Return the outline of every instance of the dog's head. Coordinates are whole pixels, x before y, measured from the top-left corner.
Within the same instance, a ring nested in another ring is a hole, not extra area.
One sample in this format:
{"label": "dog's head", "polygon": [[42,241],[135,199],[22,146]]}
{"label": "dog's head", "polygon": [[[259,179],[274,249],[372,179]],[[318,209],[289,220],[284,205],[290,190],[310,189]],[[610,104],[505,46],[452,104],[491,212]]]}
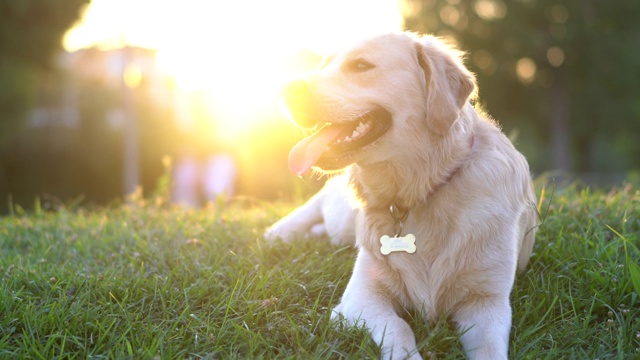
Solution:
{"label": "dog's head", "polygon": [[474,76],[461,64],[460,53],[432,36],[419,37],[405,33],[379,36],[362,42],[328,57],[320,70],[304,79],[292,82],[283,89],[284,100],[294,121],[303,127],[319,129],[316,133],[300,141],[292,150],[289,157],[289,167],[293,173],[301,175],[314,166],[327,170],[336,170],[357,162],[372,162],[392,159],[397,149],[408,145],[408,137],[418,138],[410,144],[420,143],[422,138],[430,134],[434,136],[446,136],[459,116],[460,111],[475,89]]}

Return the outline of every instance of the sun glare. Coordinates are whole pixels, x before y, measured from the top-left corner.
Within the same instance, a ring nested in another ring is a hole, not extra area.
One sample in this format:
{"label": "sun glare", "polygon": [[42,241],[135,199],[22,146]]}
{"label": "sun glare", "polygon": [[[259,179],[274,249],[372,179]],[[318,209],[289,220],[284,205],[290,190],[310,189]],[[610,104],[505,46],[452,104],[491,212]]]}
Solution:
{"label": "sun glare", "polygon": [[64,40],[65,48],[70,51],[89,46],[109,48],[131,45],[156,49],[159,68],[174,78],[177,86],[182,92],[197,91],[208,93],[217,116],[233,119],[224,123],[239,130],[274,109],[280,88],[287,80],[300,75],[301,71],[308,70],[309,64],[290,62],[296,55],[305,50],[324,55],[331,49],[355,38],[370,34],[402,29],[402,20],[397,0],[246,0],[242,1],[174,0],[94,0],[87,9],[81,22],[67,34]]}

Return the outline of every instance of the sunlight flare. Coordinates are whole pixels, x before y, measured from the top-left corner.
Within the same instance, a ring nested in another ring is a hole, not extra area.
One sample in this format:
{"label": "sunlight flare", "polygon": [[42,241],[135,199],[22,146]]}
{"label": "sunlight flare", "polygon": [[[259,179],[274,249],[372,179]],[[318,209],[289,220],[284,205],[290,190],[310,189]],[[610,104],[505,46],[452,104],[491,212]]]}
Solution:
{"label": "sunlight flare", "polygon": [[156,49],[159,69],[173,78],[178,89],[185,92],[197,91],[208,93],[215,117],[233,118],[228,127],[242,128],[274,112],[281,87],[287,81],[314,67],[319,59],[299,55],[305,51],[321,55],[328,53],[332,49],[356,38],[376,33],[401,30],[402,18],[396,0],[373,1],[361,0],[289,0],[263,1],[139,0],[94,0],[77,26],[67,33],[64,40],[65,49],[72,51],[89,46],[96,46],[107,49],[130,45]]}

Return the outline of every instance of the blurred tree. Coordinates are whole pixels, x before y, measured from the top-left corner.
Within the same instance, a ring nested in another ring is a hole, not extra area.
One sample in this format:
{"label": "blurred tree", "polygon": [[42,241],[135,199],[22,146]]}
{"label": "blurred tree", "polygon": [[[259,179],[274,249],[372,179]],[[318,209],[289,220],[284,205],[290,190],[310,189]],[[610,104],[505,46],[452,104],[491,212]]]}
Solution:
{"label": "blurred tree", "polygon": [[[53,72],[53,57],[61,47],[61,40],[64,33],[79,17],[80,9],[91,0],[0,0],[0,196],[3,201],[2,209],[6,199],[5,195],[11,181],[7,176],[10,172],[9,163],[19,149],[14,148],[16,141],[8,141],[13,137],[22,138],[15,130],[25,123],[25,118],[28,111],[37,100],[37,88],[44,73]],[[23,178],[22,185],[27,186],[36,179]],[[29,137],[28,141],[38,144],[36,139]]]}
{"label": "blurred tree", "polygon": [[[117,49],[106,51],[90,48],[70,54],[75,61],[68,61],[72,66],[39,79],[37,106],[30,112],[45,113],[43,121],[38,121],[36,116],[30,115],[28,125],[13,134],[0,144],[0,175],[6,174],[0,183],[0,215],[8,210],[7,194],[11,204],[28,208],[32,206],[36,197],[40,198],[44,208],[54,207],[61,204],[81,202],[85,205],[103,204],[120,199],[124,191],[122,179],[126,122],[131,120],[125,108],[126,97],[130,96],[140,131],[137,135],[140,155],[140,183],[147,192],[156,188],[158,179],[165,171],[161,159],[166,155],[175,156],[175,148],[180,139],[173,103],[169,93],[157,92],[163,87],[153,83],[164,79],[154,78],[154,68],[141,74],[140,84],[129,92],[124,90],[118,70],[109,75],[105,64],[114,64],[127,49]],[[138,53],[137,59],[142,62],[153,58],[153,51],[135,48]]]}
{"label": "blurred tree", "polygon": [[640,23],[630,15],[640,13],[640,0],[622,0],[614,2],[602,0],[405,0],[406,25],[409,30],[431,33],[451,39],[468,53],[468,65],[476,73],[480,87],[480,102],[508,129],[518,129],[520,134],[518,142],[536,169],[554,168],[579,171],[601,171],[624,170],[640,165],[640,144],[637,140],[640,133],[640,74]]}
{"label": "blurred tree", "polygon": [[0,0],[0,115],[0,139],[8,134],[10,130],[21,123],[24,118],[26,112],[34,102],[38,72],[52,68],[52,58],[61,47],[61,39],[65,32],[79,17],[80,9],[91,0]]}

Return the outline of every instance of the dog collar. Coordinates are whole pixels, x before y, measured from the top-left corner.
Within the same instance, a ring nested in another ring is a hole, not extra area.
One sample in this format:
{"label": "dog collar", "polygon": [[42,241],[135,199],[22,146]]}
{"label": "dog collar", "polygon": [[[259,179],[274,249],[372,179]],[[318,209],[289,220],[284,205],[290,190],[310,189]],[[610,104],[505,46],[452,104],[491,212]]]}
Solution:
{"label": "dog collar", "polygon": [[[402,236],[404,223],[408,216],[410,209],[405,207],[398,206],[396,200],[388,206],[390,214],[394,221],[394,231],[395,235],[391,237],[387,235],[383,235],[380,239],[381,246],[380,250],[383,255],[387,255],[392,252],[399,252],[403,251],[409,253],[414,253],[416,249],[415,241],[416,239],[414,235],[409,233],[405,236]],[[459,171],[462,167],[461,165],[454,170],[443,182],[434,186],[428,194],[427,198],[432,196],[440,187],[446,185]],[[469,141],[469,148],[472,148],[474,143],[474,136],[472,135]]]}
{"label": "dog collar", "polygon": [[394,230],[395,232],[395,237],[401,236],[403,227],[403,223],[407,218],[409,213],[409,209],[397,206],[395,203],[392,203],[389,208],[390,213],[395,222]]}
{"label": "dog collar", "polygon": [[[441,183],[435,185],[427,195],[427,198],[431,197],[440,187],[445,185],[451,181],[455,175],[459,172],[462,167],[462,165],[460,165],[450,173],[448,177]],[[469,140],[469,149],[472,149],[475,141],[475,138],[473,134],[472,134]]]}
{"label": "dog collar", "polygon": [[[409,208],[399,206],[397,199],[389,205],[389,210],[393,219],[396,221],[396,229],[399,225],[401,233],[402,227],[402,221],[406,220],[407,217],[410,210]],[[426,197],[427,198],[431,197],[439,188],[445,185],[451,181],[454,177],[461,169],[463,165],[460,165],[452,171],[446,179],[442,182],[433,186],[433,187]],[[469,150],[473,147],[475,140],[474,134],[470,136],[469,143]]]}

